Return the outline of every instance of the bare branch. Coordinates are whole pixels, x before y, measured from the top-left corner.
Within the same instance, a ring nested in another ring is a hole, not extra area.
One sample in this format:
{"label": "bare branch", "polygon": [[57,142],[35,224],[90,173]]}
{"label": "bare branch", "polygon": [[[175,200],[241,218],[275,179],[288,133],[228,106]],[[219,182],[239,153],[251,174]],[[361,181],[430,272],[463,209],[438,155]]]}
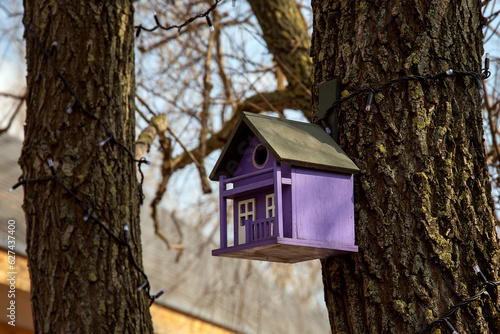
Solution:
{"label": "bare branch", "polygon": [[165,120],[165,114],[161,114],[158,116],[153,117],[149,123],[150,125],[145,128],[141,133],[136,141],[135,154],[136,158],[138,159],[143,156],[147,151],[148,153],[150,149],[158,132],[164,132],[168,125]]}
{"label": "bare branch", "polygon": [[[148,103],[137,94],[135,96],[146,108],[150,113],[156,117],[158,115],[149,107]],[[147,122],[147,119],[144,115],[140,115],[146,120]]]}
{"label": "bare branch", "polygon": [[172,213],[171,218],[179,233],[180,237],[180,241],[177,243],[171,243],[168,238],[166,234],[160,228],[158,219],[154,219],[154,227],[155,233],[166,245],[168,250],[173,249],[177,251],[176,262],[178,262],[183,253],[184,249],[183,242],[182,243],[183,237],[183,235],[181,231],[179,223],[176,218],[174,213]]}
{"label": "bare branch", "polygon": [[12,125],[15,118],[19,113],[21,110],[26,98],[26,93],[22,96],[18,96],[6,93],[0,93],[0,95],[9,97],[14,98],[19,100],[16,107],[14,111],[10,117],[8,122],[6,126],[4,128],[0,129],[0,135],[1,135],[9,130],[9,129]]}
{"label": "bare branch", "polygon": [[[215,39],[215,33],[212,33],[208,41],[206,57],[204,65],[203,90],[203,99],[201,117],[201,126],[199,138],[199,144],[197,152],[198,162],[197,167],[201,181],[202,189],[205,194],[211,193],[211,187],[206,174],[206,169],[204,163],[204,159],[206,155],[206,141],[208,133],[208,123],[210,104],[211,106],[210,96],[213,85],[211,81],[211,64]],[[218,16],[214,14],[214,21],[216,29],[219,29],[218,24]]]}
{"label": "bare branch", "polygon": [[[207,155],[218,149],[222,148],[226,142],[239,117],[241,116],[241,112],[245,111],[257,113],[267,110],[268,104],[272,104],[278,108],[289,109],[295,109],[296,106],[293,99],[293,92],[287,91],[277,91],[269,93],[260,93],[239,104],[237,110],[230,119],[223,124],[220,130],[207,139],[206,150]],[[173,170],[181,169],[192,162],[189,154],[185,153],[175,157],[172,161],[172,166]],[[195,153],[196,149],[191,151],[191,155]]]}
{"label": "bare branch", "polygon": [[[224,91],[225,102],[230,105],[234,111],[236,108],[236,104],[233,98],[232,99],[231,88],[232,84],[229,77],[227,75],[225,69],[222,50],[221,43],[221,30],[217,29],[215,34],[216,44],[216,54],[215,58],[218,68],[218,73],[223,85]],[[224,115],[225,107],[222,107],[220,119],[222,124],[225,118]]]}
{"label": "bare branch", "polygon": [[[310,70],[312,63],[309,53],[311,43],[311,39],[308,32],[306,22],[294,0],[278,0],[270,2],[265,0],[249,0],[249,3],[262,29],[263,35],[268,51],[272,54],[287,77],[289,86],[296,92],[296,98],[303,102],[300,109],[309,120],[311,115],[310,104],[311,90]],[[288,15],[282,15],[286,8]],[[303,91],[303,95],[298,93]],[[275,26],[279,23],[279,27]]]}
{"label": "bare branch", "polygon": [[19,100],[23,100],[23,102],[26,98],[26,94],[20,95],[18,95],[6,92],[0,92],[0,96],[1,96],[5,97]]}
{"label": "bare branch", "polygon": [[[175,224],[181,239],[178,243],[172,244],[169,240],[165,232],[162,231],[159,224],[158,211],[158,205],[166,191],[166,186],[171,175],[170,163],[171,147],[170,140],[164,136],[164,132],[168,129],[168,125],[166,121],[166,114],[160,114],[149,121],[150,125],[142,131],[136,143],[136,157],[142,156],[144,152],[140,153],[146,146],[148,151],[152,144],[157,133],[160,138],[160,146],[164,154],[164,161],[162,167],[162,174],[163,178],[161,182],[155,198],[151,204],[152,212],[151,217],[152,217],[155,234],[163,241],[169,250],[173,249],[177,250],[176,262],[179,261],[184,249],[182,242],[183,235],[179,225],[174,216],[171,217]],[[151,113],[155,114],[144,100],[140,99],[143,104]],[[140,115],[146,120],[147,120],[144,114],[137,109]]]}
{"label": "bare branch", "polygon": [[8,17],[22,16],[23,14],[23,12],[11,12],[7,7],[2,4],[0,4],[0,9],[1,9],[6,13]]}

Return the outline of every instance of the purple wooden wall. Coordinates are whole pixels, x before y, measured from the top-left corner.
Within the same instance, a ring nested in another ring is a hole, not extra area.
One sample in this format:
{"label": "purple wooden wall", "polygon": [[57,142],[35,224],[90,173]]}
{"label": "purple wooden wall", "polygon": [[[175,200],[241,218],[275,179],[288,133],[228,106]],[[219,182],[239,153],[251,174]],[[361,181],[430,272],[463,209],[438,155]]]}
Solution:
{"label": "purple wooden wall", "polygon": [[348,174],[341,174],[296,167],[292,167],[292,196],[293,224],[296,228],[292,232],[293,236],[299,239],[323,241],[354,245],[354,209],[353,186],[353,176]]}
{"label": "purple wooden wall", "polygon": [[[263,169],[272,168],[276,160],[268,151],[268,157],[267,161],[264,165],[257,167],[254,164],[254,151],[257,146],[261,144],[261,142],[255,135],[251,140],[233,176],[236,177],[258,171]],[[261,219],[266,217],[265,202],[265,196],[274,192],[273,185],[253,192],[244,196],[238,196],[233,199],[234,208],[233,221],[239,221],[239,201],[254,198],[256,199],[256,219]],[[234,182],[234,187],[236,187],[272,178],[272,173],[268,173]],[[239,227],[239,244],[245,243],[245,228],[238,225]]]}
{"label": "purple wooden wall", "polygon": [[[234,177],[250,173],[255,172],[262,169],[272,168],[276,161],[272,154],[268,152],[268,159],[266,163],[262,167],[258,168],[255,167],[253,161],[253,154],[255,149],[261,142],[255,135],[246,149],[244,154],[233,176]],[[236,183],[237,186],[246,184],[257,181],[260,181],[267,178],[265,175],[263,175],[250,179],[252,180],[243,180]]]}
{"label": "purple wooden wall", "polygon": [[[254,198],[256,207],[254,220],[266,218],[266,211],[265,196],[271,193],[275,193],[275,216],[274,223],[278,230],[280,237],[291,238],[298,241],[324,242],[335,244],[354,245],[354,217],[353,176],[349,174],[343,174],[291,166],[287,164],[277,164],[275,158],[268,152],[267,161],[260,166],[256,166],[254,162],[254,150],[261,142],[254,136],[245,150],[242,158],[233,176],[235,179],[233,189],[226,192],[227,199],[233,200],[234,206],[233,222],[237,222],[238,245],[246,244],[246,236],[245,227],[241,227],[239,223],[239,201]],[[222,241],[227,233],[223,230],[227,221],[223,216],[226,210],[221,208],[221,248],[234,245],[232,232],[228,237],[228,244]],[[244,177],[248,174],[267,170],[250,177]],[[278,194],[280,188],[282,200],[278,205]],[[282,218],[282,228],[278,227],[280,213]],[[279,182],[271,183],[273,177],[278,177]],[[259,188],[253,189],[255,183],[262,183]],[[225,202],[221,197],[221,206]],[[226,186],[221,186],[222,192]],[[249,244],[246,248],[253,247]]]}

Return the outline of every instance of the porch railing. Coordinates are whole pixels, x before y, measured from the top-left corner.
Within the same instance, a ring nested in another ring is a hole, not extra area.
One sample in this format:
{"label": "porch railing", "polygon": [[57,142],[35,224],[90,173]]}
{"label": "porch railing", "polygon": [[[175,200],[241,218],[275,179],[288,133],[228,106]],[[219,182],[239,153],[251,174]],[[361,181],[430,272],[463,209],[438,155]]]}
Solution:
{"label": "porch railing", "polygon": [[253,221],[249,220],[245,221],[246,233],[246,243],[247,243],[275,236],[275,230],[274,223],[275,217],[260,219]]}

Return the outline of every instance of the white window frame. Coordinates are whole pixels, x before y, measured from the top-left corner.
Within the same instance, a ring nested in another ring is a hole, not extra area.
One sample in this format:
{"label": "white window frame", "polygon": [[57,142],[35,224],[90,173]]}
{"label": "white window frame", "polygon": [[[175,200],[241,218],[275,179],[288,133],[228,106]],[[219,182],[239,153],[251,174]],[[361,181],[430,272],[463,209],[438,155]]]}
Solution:
{"label": "white window frame", "polygon": [[[256,214],[256,203],[255,198],[251,198],[251,199],[239,201],[238,207],[238,211],[239,219],[240,226],[243,226],[245,220],[255,220]],[[251,203],[252,210],[249,210],[249,207]],[[242,208],[244,208],[244,212],[242,212]]]}
{"label": "white window frame", "polygon": [[[276,217],[275,216],[275,196],[273,192],[272,194],[270,194],[266,195],[265,201],[266,211],[266,218]],[[271,199],[271,205],[269,205],[269,199]],[[271,215],[270,213],[271,211]]]}

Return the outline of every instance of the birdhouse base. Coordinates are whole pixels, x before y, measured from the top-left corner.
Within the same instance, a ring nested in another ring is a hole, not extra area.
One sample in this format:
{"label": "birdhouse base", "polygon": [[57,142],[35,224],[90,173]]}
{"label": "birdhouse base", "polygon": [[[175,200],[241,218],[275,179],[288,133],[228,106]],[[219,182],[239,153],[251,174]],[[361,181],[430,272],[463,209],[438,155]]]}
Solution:
{"label": "birdhouse base", "polygon": [[213,250],[211,255],[216,256],[276,262],[287,263],[294,263],[340,255],[356,252],[358,252],[358,247],[354,245],[340,244],[334,244],[326,242],[286,238],[275,237],[257,241],[250,243]]}

